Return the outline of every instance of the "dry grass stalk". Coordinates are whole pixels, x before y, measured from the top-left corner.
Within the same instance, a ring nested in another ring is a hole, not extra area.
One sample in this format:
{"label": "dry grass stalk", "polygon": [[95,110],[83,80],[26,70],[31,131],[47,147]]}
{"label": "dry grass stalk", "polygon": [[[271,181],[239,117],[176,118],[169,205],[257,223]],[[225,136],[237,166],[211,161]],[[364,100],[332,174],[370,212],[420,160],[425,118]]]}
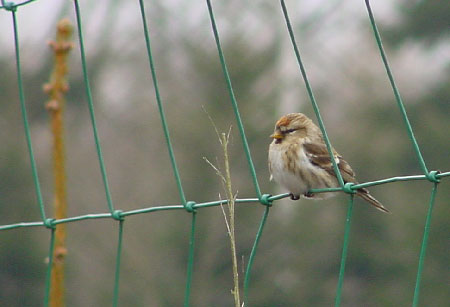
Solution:
{"label": "dry grass stalk", "polygon": [[227,232],[229,236],[232,260],[233,279],[234,285],[233,289],[231,291],[234,297],[235,307],[241,307],[240,301],[239,282],[238,264],[237,260],[235,230],[235,206],[236,194],[233,193],[230,169],[228,149],[229,141],[230,140],[231,126],[228,133],[219,133],[214,123],[207,112],[209,118],[213,125],[223,151],[223,167],[224,173],[206,158],[203,159],[214,169],[216,173],[221,179],[222,183],[227,199],[228,217],[223,206],[221,206],[227,228]]}

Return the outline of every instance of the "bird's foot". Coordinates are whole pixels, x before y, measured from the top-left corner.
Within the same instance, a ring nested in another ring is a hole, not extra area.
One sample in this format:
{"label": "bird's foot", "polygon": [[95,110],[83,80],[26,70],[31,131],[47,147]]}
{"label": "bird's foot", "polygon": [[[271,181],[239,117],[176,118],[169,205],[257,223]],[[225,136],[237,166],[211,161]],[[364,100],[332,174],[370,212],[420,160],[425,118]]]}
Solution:
{"label": "bird's foot", "polygon": [[299,195],[295,195],[292,193],[290,193],[290,196],[291,200],[297,200],[301,197]]}
{"label": "bird's foot", "polygon": [[313,198],[314,197],[314,193],[312,193],[308,191],[309,192],[307,192],[302,195],[306,198]]}

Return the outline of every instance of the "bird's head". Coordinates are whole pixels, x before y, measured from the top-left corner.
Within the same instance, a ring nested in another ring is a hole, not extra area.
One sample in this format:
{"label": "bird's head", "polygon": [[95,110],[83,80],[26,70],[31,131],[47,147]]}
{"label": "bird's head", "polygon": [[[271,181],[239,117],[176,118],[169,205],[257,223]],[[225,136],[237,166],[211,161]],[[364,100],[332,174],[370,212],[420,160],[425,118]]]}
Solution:
{"label": "bird's head", "polygon": [[301,139],[308,136],[313,132],[316,133],[320,133],[316,125],[308,117],[301,113],[291,113],[282,117],[276,122],[274,132],[270,137],[278,144],[285,140],[296,139]]}

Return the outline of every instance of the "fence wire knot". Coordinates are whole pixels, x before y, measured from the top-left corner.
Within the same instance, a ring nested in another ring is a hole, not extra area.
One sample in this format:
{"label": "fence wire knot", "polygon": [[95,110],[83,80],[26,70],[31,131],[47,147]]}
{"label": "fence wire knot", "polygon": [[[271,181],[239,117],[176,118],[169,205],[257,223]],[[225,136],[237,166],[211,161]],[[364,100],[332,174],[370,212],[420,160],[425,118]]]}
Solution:
{"label": "fence wire knot", "polygon": [[120,221],[124,220],[124,217],[122,215],[123,211],[121,210],[117,210],[113,211],[111,215],[115,220]]}
{"label": "fence wire knot", "polygon": [[8,11],[13,11],[14,13],[17,9],[17,7],[15,3],[11,2],[4,2],[3,4],[3,8]]}
{"label": "fence wire knot", "polygon": [[439,183],[440,182],[440,178],[437,177],[438,174],[440,174],[440,171],[438,170],[434,170],[436,171],[431,171],[425,175],[427,179],[431,182],[435,183]]}
{"label": "fence wire knot", "polygon": [[272,195],[270,194],[262,194],[260,198],[260,202],[261,204],[266,206],[271,207],[273,202],[270,198]]}
{"label": "fence wire knot", "polygon": [[54,223],[55,219],[53,218],[48,218],[43,221],[45,222],[43,222],[45,227],[49,229],[54,229],[55,227]]}
{"label": "fence wire knot", "polygon": [[348,183],[345,183],[343,187],[343,191],[348,194],[354,194],[357,192],[351,187],[355,184],[351,182],[346,182]]}
{"label": "fence wire knot", "polygon": [[190,213],[196,213],[196,208],[195,210],[194,205],[197,203],[193,201],[188,201],[184,206],[185,209]]}

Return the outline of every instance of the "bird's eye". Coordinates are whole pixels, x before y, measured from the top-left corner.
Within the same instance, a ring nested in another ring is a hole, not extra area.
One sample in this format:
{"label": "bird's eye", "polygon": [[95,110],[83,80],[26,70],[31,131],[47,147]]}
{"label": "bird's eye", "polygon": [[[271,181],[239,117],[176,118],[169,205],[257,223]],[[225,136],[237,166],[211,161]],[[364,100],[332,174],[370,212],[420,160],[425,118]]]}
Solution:
{"label": "bird's eye", "polygon": [[299,129],[288,129],[284,132],[287,133],[291,133],[296,131]]}

